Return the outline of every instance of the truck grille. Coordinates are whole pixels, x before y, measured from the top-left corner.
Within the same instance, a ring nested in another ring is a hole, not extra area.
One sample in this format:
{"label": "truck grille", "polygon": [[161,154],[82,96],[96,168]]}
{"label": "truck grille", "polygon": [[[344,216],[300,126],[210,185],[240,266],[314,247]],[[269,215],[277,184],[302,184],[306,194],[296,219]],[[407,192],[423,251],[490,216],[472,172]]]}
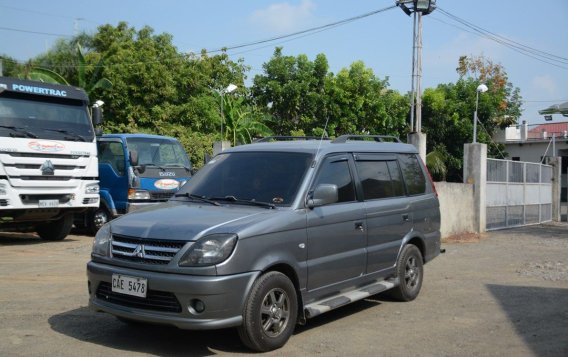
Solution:
{"label": "truck grille", "polygon": [[107,282],[101,282],[98,287],[96,293],[96,298],[119,305],[134,308],[158,311],[180,313],[182,310],[181,305],[173,293],[153,290],[148,290],[146,299],[144,298],[127,295],[112,292],[111,284]]}
{"label": "truck grille", "polygon": [[113,235],[112,240],[112,254],[113,258],[128,261],[156,265],[167,265],[171,260],[187,242],[183,241],[141,239],[117,235]]}
{"label": "truck grille", "polygon": [[151,200],[156,200],[156,201],[160,200],[162,201],[166,201],[171,198],[174,194],[176,192],[151,192],[150,194],[151,196]]}
{"label": "truck grille", "polygon": [[22,194],[20,196],[22,203],[27,204],[38,204],[40,200],[58,200],[60,204],[64,204],[70,201],[72,197],[72,194],[58,194],[54,195],[46,194]]}
{"label": "truck grille", "polygon": [[0,206],[8,206],[9,202],[7,199],[0,199]]}

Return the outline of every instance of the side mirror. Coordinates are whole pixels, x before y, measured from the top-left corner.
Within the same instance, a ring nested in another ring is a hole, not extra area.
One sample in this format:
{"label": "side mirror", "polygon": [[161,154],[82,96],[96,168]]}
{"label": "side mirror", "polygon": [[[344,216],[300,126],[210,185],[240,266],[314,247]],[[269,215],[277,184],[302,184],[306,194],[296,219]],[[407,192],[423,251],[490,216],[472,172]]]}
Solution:
{"label": "side mirror", "polygon": [[94,126],[98,126],[98,125],[102,124],[103,120],[102,109],[100,106],[93,106],[92,109],[92,121]]}
{"label": "side mirror", "polygon": [[133,150],[129,151],[129,157],[130,165],[133,166],[138,166],[139,162],[138,161],[138,154],[136,150]]}
{"label": "side mirror", "polygon": [[308,208],[312,209],[312,208],[334,203],[338,201],[338,189],[336,185],[330,184],[321,184],[316,187],[307,203]]}

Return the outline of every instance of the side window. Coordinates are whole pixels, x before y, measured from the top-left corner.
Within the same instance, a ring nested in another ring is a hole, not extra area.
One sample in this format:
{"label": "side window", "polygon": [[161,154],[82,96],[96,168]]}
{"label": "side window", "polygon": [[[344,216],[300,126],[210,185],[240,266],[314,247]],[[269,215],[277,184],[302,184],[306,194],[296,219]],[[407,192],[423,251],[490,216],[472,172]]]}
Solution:
{"label": "side window", "polygon": [[355,191],[352,177],[350,171],[348,161],[346,158],[331,157],[326,159],[322,165],[322,167],[318,174],[314,187],[320,184],[335,184],[338,188],[338,202],[348,202],[355,201]]}
{"label": "side window", "polygon": [[396,161],[378,161],[370,160],[368,161],[357,161],[356,164],[358,174],[363,188],[364,198],[367,200],[393,197],[405,195],[399,170]]}
{"label": "side window", "polygon": [[421,194],[425,193],[426,187],[426,183],[423,171],[415,154],[400,154],[399,157],[403,177],[406,184],[407,190],[409,195],[414,195]]}
{"label": "side window", "polygon": [[403,196],[405,195],[403,179],[402,178],[399,166],[397,161],[388,161],[387,164],[388,168],[391,178],[391,182],[393,186],[393,190],[394,196]]}
{"label": "side window", "polygon": [[119,176],[123,176],[125,173],[124,154],[122,144],[119,142],[109,142],[103,141],[97,143],[98,149],[98,158],[100,163],[106,163],[111,165],[115,171]]}

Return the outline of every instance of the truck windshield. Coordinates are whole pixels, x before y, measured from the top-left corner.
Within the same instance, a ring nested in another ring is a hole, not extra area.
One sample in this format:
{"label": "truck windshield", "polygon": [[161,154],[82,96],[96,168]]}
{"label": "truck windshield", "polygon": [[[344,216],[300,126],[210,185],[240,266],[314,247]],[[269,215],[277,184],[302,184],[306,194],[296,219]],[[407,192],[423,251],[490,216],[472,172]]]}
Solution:
{"label": "truck windshield", "polygon": [[313,158],[312,154],[292,152],[235,152],[219,154],[200,170],[179,192],[180,197],[185,193],[213,200],[220,200],[227,203],[236,203],[245,200],[257,202],[264,202],[276,205],[287,206],[291,205],[297,194],[304,176]]}
{"label": "truck windshield", "polygon": [[191,165],[186,153],[180,143],[177,141],[169,139],[153,138],[127,138],[128,151],[137,151],[139,165],[163,167],[181,167],[189,169]]}
{"label": "truck windshield", "polygon": [[25,137],[60,140],[81,141],[93,141],[94,133],[88,112],[86,104],[80,100],[60,99],[33,100],[28,97],[16,97],[0,96],[0,137]]}

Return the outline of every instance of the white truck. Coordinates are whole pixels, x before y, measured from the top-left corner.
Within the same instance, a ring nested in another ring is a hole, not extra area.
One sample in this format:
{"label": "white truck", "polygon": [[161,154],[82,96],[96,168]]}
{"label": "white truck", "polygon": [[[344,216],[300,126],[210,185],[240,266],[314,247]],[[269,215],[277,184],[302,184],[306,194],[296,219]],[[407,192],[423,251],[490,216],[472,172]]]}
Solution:
{"label": "white truck", "polygon": [[99,124],[102,118],[100,103],[93,105],[91,118],[88,96],[82,89],[70,86],[56,85],[5,77],[0,77],[0,231],[35,231],[42,239],[55,241],[64,239],[69,233],[73,224],[73,215],[89,208],[99,206],[98,164],[94,124]]}

